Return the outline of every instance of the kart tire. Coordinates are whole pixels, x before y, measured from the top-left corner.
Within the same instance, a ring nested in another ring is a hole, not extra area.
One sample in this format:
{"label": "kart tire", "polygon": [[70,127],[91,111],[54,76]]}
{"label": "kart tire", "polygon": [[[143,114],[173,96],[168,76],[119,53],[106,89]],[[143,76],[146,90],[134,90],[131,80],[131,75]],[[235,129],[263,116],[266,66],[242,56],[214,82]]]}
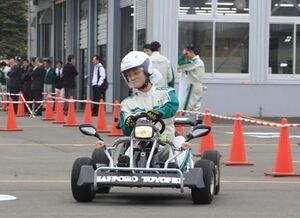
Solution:
{"label": "kart tire", "polygon": [[[92,155],[92,159],[94,163],[94,169],[96,169],[96,164],[104,164],[108,166],[109,164],[109,160],[105,153],[103,148],[95,148],[93,151]],[[111,192],[110,191],[111,187],[107,186],[103,187],[98,187],[97,192],[98,193],[102,193],[102,194]],[[109,152],[110,154],[110,151]]]}
{"label": "kart tire", "polygon": [[215,184],[214,171],[214,164],[212,161],[208,160],[202,160],[202,159],[195,162],[194,168],[202,168],[203,172],[203,179],[205,186],[206,187],[202,188],[192,187],[191,190],[192,199],[194,204],[210,204],[213,199],[214,195]]}
{"label": "kart tire", "polygon": [[221,155],[218,151],[212,150],[208,150],[210,151],[204,151],[202,157],[202,159],[210,160],[211,161],[215,164],[215,168],[214,173],[215,171],[215,177],[216,181],[215,182],[216,186],[215,189],[215,193],[213,194],[217,195],[219,193],[220,189],[220,179],[221,175],[220,164]]}
{"label": "kart tire", "polygon": [[102,164],[106,164],[108,167],[109,163],[109,160],[104,151],[104,148],[96,148],[93,150],[92,157],[91,157],[95,164],[97,163]]}
{"label": "kart tire", "polygon": [[93,184],[89,184],[80,186],[77,185],[77,183],[81,169],[82,166],[85,165],[92,165],[93,163],[92,159],[88,157],[83,157],[76,159],[74,163],[72,168],[71,179],[71,184],[72,192],[74,199],[78,201],[79,202],[91,202],[94,198],[96,193],[94,189]]}

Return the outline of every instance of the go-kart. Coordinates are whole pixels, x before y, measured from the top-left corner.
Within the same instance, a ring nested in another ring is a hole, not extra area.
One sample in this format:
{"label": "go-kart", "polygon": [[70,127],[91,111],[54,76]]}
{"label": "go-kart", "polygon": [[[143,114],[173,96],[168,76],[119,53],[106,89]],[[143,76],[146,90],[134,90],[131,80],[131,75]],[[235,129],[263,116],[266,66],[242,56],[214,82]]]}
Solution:
{"label": "go-kart", "polygon": [[[192,199],[195,204],[210,204],[215,194],[218,194],[220,189],[220,155],[218,151],[205,151],[200,159],[193,161],[189,140],[207,135],[210,131],[210,126],[199,125],[188,119],[181,119],[177,122],[181,124],[194,125],[192,132],[185,137],[180,136],[185,140],[179,140],[180,144],[176,146],[172,141],[162,136],[165,126],[164,120],[159,119],[160,126],[146,119],[146,114],[141,114],[134,117],[137,121],[135,126],[132,131],[131,135],[117,139],[111,147],[107,147],[96,130],[95,127],[89,124],[80,124],[79,129],[85,135],[94,136],[100,140],[96,144],[99,146],[94,150],[91,157],[83,157],[76,159],[73,165],[71,179],[71,184],[73,197],[79,202],[88,202],[92,201],[97,193],[109,193],[112,186],[135,187],[164,187],[177,188],[184,192],[184,187],[190,188]],[[179,157],[184,158],[180,165],[178,162]]]}

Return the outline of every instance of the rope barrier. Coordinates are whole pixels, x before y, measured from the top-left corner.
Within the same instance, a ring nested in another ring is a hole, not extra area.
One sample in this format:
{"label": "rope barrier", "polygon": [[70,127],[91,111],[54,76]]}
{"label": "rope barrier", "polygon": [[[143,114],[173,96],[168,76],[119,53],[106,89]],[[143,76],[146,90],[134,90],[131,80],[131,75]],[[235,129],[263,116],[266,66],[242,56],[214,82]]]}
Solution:
{"label": "rope barrier", "polygon": [[[264,126],[277,127],[300,127],[300,123],[288,124],[283,125],[280,123],[278,123],[259,119],[247,116],[242,116],[239,118],[232,117],[230,116],[226,116],[210,113],[208,113],[197,111],[180,110],[177,112],[180,112],[190,114],[194,114],[204,116],[209,116],[220,119],[236,121],[236,120],[240,120],[248,123],[260,125]],[[37,110],[45,104],[46,100],[38,101],[26,101],[23,96],[22,94],[13,94],[0,92],[0,95],[18,96],[22,96],[21,97],[23,101],[15,101],[12,103],[16,104],[21,103],[25,103],[27,108],[31,115],[31,116],[35,117],[33,111],[36,112]],[[55,96],[56,93],[43,93],[44,95],[46,94],[50,94],[50,98],[55,99],[47,102],[53,103],[60,102],[64,103],[65,102],[84,103],[89,102],[92,104],[99,104],[101,103],[90,100],[67,99],[66,98],[58,97]],[[36,103],[40,103],[39,107],[34,110],[32,111],[29,106],[29,104],[34,104]],[[120,105],[120,103],[116,103],[102,102],[102,104],[111,106]],[[9,103],[9,101],[5,100],[7,101],[0,101],[1,104],[5,103]]]}

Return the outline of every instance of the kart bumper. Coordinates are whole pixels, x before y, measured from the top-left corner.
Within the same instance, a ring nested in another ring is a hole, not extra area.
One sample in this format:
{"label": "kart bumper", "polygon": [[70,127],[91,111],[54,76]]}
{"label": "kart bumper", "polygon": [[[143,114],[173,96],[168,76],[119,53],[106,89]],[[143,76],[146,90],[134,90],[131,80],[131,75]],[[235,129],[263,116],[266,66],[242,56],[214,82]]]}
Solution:
{"label": "kart bumper", "polygon": [[77,184],[79,186],[90,184],[94,184],[95,188],[99,186],[108,186],[143,187],[165,187],[180,188],[183,192],[183,187],[187,187],[191,188],[194,187],[201,188],[205,187],[203,179],[203,172],[201,168],[195,168],[191,169],[187,172],[183,173],[178,169],[152,168],[151,169],[147,168],[107,167],[100,167],[94,170],[92,166],[82,166]]}

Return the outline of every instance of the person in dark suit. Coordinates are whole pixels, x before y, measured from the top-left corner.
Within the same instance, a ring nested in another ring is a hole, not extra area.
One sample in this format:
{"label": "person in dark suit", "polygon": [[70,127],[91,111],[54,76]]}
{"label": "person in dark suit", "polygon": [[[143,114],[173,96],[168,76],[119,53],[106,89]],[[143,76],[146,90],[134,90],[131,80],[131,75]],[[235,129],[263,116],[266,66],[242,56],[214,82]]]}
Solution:
{"label": "person in dark suit", "polygon": [[[46,74],[46,70],[43,65],[43,61],[42,58],[37,58],[36,61],[37,66],[30,74],[30,75],[32,79],[31,87],[32,97],[35,101],[42,101],[43,99],[42,93],[43,91],[44,83],[44,79]],[[35,109],[39,109],[36,111],[36,115],[41,117],[43,108],[39,103],[37,104],[35,104]]]}
{"label": "person in dark suit", "polygon": [[[22,71],[17,62],[15,59],[11,59],[9,60],[10,68],[11,68],[7,75],[8,77],[8,82],[7,86],[10,93],[13,94],[19,94],[19,93],[21,90],[21,81]],[[14,100],[12,101],[18,101],[18,96],[14,95],[13,95],[10,97]],[[17,111],[17,104],[14,104],[14,109],[16,113]]]}
{"label": "person in dark suit", "polygon": [[[76,98],[76,77],[78,74],[78,73],[75,67],[76,61],[76,59],[74,55],[69,55],[68,58],[68,63],[64,65],[62,73],[63,73],[63,86],[65,90],[65,98],[68,99],[72,96],[74,98]],[[64,107],[65,114],[67,112],[68,108],[68,104],[65,104]]]}

